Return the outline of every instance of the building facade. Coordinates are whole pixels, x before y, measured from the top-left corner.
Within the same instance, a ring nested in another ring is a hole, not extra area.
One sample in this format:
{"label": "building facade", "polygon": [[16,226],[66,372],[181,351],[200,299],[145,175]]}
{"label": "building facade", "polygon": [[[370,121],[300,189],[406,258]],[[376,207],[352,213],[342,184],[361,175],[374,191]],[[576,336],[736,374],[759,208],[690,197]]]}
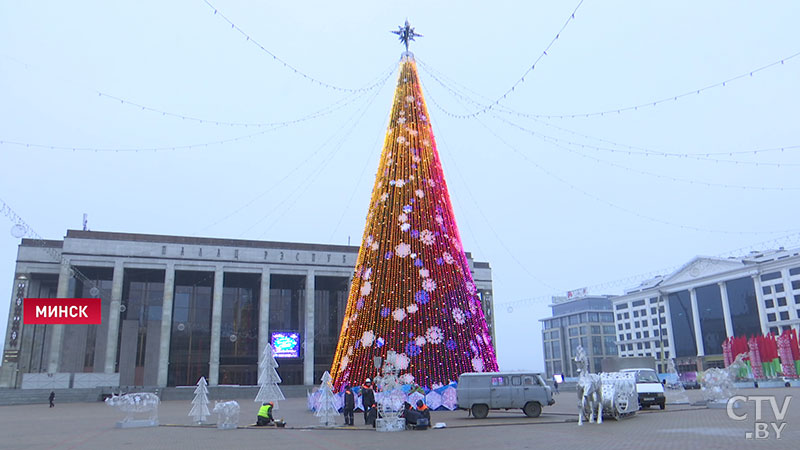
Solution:
{"label": "building facade", "polygon": [[[300,337],[296,355],[281,359],[278,371],[284,384],[317,384],[323,372],[330,369],[338,339],[358,251],[356,246],[327,245],[68,230],[63,241],[23,240],[19,247],[0,377],[0,387],[21,387],[26,374],[93,374],[117,375],[120,386],[171,386],[195,384],[200,376],[205,376],[211,385],[229,384],[250,385],[257,384],[258,363],[264,349],[278,334]],[[102,323],[98,325],[24,325],[20,312],[24,298],[102,298]],[[487,262],[475,262],[467,255],[494,342],[494,329],[491,269]]]}
{"label": "building facade", "polygon": [[747,257],[735,258],[697,257],[669,276],[651,279],[613,299],[616,331],[620,356],[653,356],[657,362],[659,372],[666,372],[666,360],[674,358],[679,372],[689,372],[724,366],[721,344],[729,336],[754,336],[772,332],[777,334],[791,327],[798,328],[800,312],[800,249],[789,250],[781,249],[772,251],[752,252]]}
{"label": "building facade", "polygon": [[578,377],[577,366],[574,360],[579,344],[583,347],[589,359],[589,371],[599,373],[603,357],[617,355],[616,342],[611,296],[606,295],[594,296],[585,295],[585,291],[579,294],[562,297],[553,297],[553,302],[550,306],[552,310],[552,317],[541,319],[546,374],[549,379],[555,374],[562,374],[566,377]]}

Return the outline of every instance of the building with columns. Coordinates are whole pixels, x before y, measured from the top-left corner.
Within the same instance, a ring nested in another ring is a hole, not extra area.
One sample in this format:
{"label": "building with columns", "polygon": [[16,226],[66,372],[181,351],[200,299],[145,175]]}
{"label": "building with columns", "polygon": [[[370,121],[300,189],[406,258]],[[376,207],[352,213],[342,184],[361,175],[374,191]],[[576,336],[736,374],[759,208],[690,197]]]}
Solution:
{"label": "building with columns", "polygon": [[[124,386],[175,386],[195,384],[200,376],[206,376],[210,385],[257,385],[259,358],[274,333],[299,333],[299,355],[280,359],[278,371],[284,384],[317,385],[323,372],[331,368],[359,247],[328,245],[69,230],[63,240],[41,240],[23,239],[19,247],[0,377],[0,387],[25,387],[25,381],[44,375],[70,384],[57,387],[91,386],[92,380],[101,387],[111,382]],[[23,298],[102,298],[102,323],[98,325],[25,325],[20,313]],[[494,343],[494,329],[491,269],[488,263],[475,261],[467,254]]]}
{"label": "building with columns", "polygon": [[800,248],[789,250],[782,249],[751,253],[745,257],[731,258],[696,257],[672,274],[651,279],[613,299],[618,348],[620,356],[653,356],[657,362],[659,372],[666,372],[666,360],[674,358],[679,372],[689,372],[724,366],[721,344],[727,337],[760,335],[772,332],[777,334],[791,327],[800,329]]}

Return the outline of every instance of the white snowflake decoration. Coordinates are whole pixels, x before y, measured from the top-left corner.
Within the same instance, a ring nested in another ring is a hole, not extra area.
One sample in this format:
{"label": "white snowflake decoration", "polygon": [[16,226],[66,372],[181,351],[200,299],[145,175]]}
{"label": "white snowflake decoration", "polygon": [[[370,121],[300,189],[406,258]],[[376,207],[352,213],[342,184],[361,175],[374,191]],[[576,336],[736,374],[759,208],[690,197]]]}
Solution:
{"label": "white snowflake decoration", "polygon": [[413,384],[415,379],[415,378],[412,374],[408,373],[404,374],[400,378],[404,385],[405,384]]}
{"label": "white snowflake decoration", "polygon": [[419,274],[421,278],[428,278],[430,274],[428,269],[423,268],[419,270]]}
{"label": "white snowflake decoration", "polygon": [[387,193],[383,193],[380,198],[381,203],[382,202],[386,202],[389,196],[389,194]]}
{"label": "white snowflake decoration", "polygon": [[407,369],[410,363],[410,360],[408,356],[404,353],[400,353],[396,355],[395,364],[398,370],[403,370]]}
{"label": "white snowflake decoration", "polygon": [[373,344],[375,337],[375,333],[371,330],[366,330],[368,331],[364,331],[360,340],[363,347],[369,347]]}
{"label": "white snowflake decoration", "polygon": [[409,314],[413,314],[417,312],[418,311],[418,307],[417,304],[413,303],[408,306],[407,307],[406,309]]}
{"label": "white snowflake decoration", "polygon": [[471,360],[472,366],[475,372],[483,372],[484,370],[484,365],[483,361],[480,357],[476,357]]}
{"label": "white snowflake decoration", "polygon": [[447,264],[452,264],[456,261],[455,260],[452,255],[448,252],[444,252],[442,256],[444,260]]}
{"label": "white snowflake decoration", "polygon": [[395,248],[395,252],[397,256],[401,258],[405,258],[407,256],[411,253],[411,247],[408,243],[400,242]]}
{"label": "white snowflake decoration", "polygon": [[401,223],[405,223],[408,221],[408,217],[407,214],[403,213],[399,215],[398,216],[398,221]]}
{"label": "white snowflake decoration", "polygon": [[429,230],[425,229],[420,232],[420,240],[426,245],[431,245],[434,243],[434,239],[435,237],[433,232]]}
{"label": "white snowflake decoration", "polygon": [[348,346],[347,354],[348,356],[352,356],[352,355],[354,351],[353,347],[351,345],[349,348]]}
{"label": "white snowflake decoration", "polygon": [[400,188],[402,188],[405,184],[406,183],[404,180],[400,179],[395,181],[395,187]]}
{"label": "white snowflake decoration", "polygon": [[406,119],[405,117],[401,117],[398,119],[398,123],[400,124],[404,124],[406,123]]}
{"label": "white snowflake decoration", "polygon": [[437,284],[434,280],[430,278],[427,278],[422,281],[422,287],[425,291],[429,292],[433,292],[436,288]]}
{"label": "white snowflake decoration", "polygon": [[426,337],[428,342],[432,344],[440,344],[443,340],[443,334],[441,328],[435,326],[431,326],[426,332]]}
{"label": "white snowflake decoration", "polygon": [[421,336],[419,336],[415,338],[415,343],[418,347],[422,347],[425,345],[427,341],[426,341],[425,337]]}
{"label": "white snowflake decoration", "polygon": [[[422,189],[418,189],[415,191],[415,195],[419,198],[424,198],[425,194],[423,190]],[[414,162],[418,162],[420,161],[416,161]]]}
{"label": "white snowflake decoration", "polygon": [[397,143],[402,144],[406,142],[406,138],[403,136],[398,136],[396,139],[396,141]]}
{"label": "white snowflake decoration", "polygon": [[475,284],[471,281],[466,281],[466,288],[470,295],[475,295],[477,291]]}
{"label": "white snowflake decoration", "polygon": [[406,102],[411,103],[415,100],[414,99],[413,95],[408,95],[406,98]]}
{"label": "white snowflake decoration", "polygon": [[440,225],[444,224],[443,223],[443,219],[442,216],[437,214],[435,217],[435,221]]}
{"label": "white snowflake decoration", "polygon": [[455,321],[459,324],[463,324],[465,321],[465,316],[463,312],[460,308],[456,307],[452,309],[452,315]]}
{"label": "white snowflake decoration", "polygon": [[404,231],[408,231],[410,228],[410,224],[408,223],[402,223],[400,226],[401,231],[406,232]]}
{"label": "white snowflake decoration", "polygon": [[368,281],[371,276],[372,272],[372,268],[368,268],[364,270],[363,275],[363,279]]}
{"label": "white snowflake decoration", "polygon": [[428,139],[424,139],[423,142],[424,145],[426,146],[430,146],[430,141]]}
{"label": "white snowflake decoration", "polygon": [[376,242],[370,246],[370,248],[371,250],[376,251],[379,249],[379,244]]}
{"label": "white snowflake decoration", "polygon": [[371,293],[372,285],[371,287],[371,282],[367,281],[362,285],[362,286],[360,291],[362,296],[367,296]]}
{"label": "white snowflake decoration", "polygon": [[343,372],[346,368],[349,363],[349,358],[348,356],[344,356],[340,361],[340,366],[339,368],[340,372]]}
{"label": "white snowflake decoration", "polygon": [[392,315],[394,320],[399,322],[406,318],[406,311],[402,308],[398,308],[393,311]]}

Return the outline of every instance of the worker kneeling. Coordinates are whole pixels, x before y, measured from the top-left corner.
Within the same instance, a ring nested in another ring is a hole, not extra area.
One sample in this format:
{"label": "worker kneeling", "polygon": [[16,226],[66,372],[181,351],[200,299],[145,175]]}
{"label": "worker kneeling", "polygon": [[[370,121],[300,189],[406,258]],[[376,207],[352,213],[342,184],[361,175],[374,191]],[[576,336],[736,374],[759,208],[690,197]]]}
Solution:
{"label": "worker kneeling", "polygon": [[266,402],[268,403],[263,403],[259,410],[257,420],[256,426],[264,426],[271,425],[273,421],[272,412],[273,406],[274,406],[273,402]]}

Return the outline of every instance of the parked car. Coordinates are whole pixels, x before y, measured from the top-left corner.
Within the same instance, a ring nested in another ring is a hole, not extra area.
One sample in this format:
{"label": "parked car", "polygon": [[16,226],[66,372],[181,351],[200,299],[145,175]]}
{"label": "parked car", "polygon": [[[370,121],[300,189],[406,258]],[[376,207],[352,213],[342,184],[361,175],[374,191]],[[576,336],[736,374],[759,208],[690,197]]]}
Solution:
{"label": "parked car", "polygon": [[687,381],[682,381],[681,383],[684,389],[700,389],[701,387],[700,383],[698,381],[694,380],[685,380]]}
{"label": "parked car", "polygon": [[555,404],[551,388],[547,386],[540,373],[500,372],[488,372],[486,373],[464,373],[459,378],[457,388],[457,399],[459,408],[469,410],[474,417],[479,419],[486,418],[490,409],[520,409],[529,417],[538,417],[541,413],[542,407]]}
{"label": "parked car", "polygon": [[636,387],[638,394],[639,404],[641,408],[648,408],[654,405],[658,405],[663,410],[666,405],[666,400],[664,392],[664,387],[660,381],[657,374],[653,369],[645,368],[638,368],[634,369],[625,369],[620,372],[626,373],[635,372],[636,380]]}

